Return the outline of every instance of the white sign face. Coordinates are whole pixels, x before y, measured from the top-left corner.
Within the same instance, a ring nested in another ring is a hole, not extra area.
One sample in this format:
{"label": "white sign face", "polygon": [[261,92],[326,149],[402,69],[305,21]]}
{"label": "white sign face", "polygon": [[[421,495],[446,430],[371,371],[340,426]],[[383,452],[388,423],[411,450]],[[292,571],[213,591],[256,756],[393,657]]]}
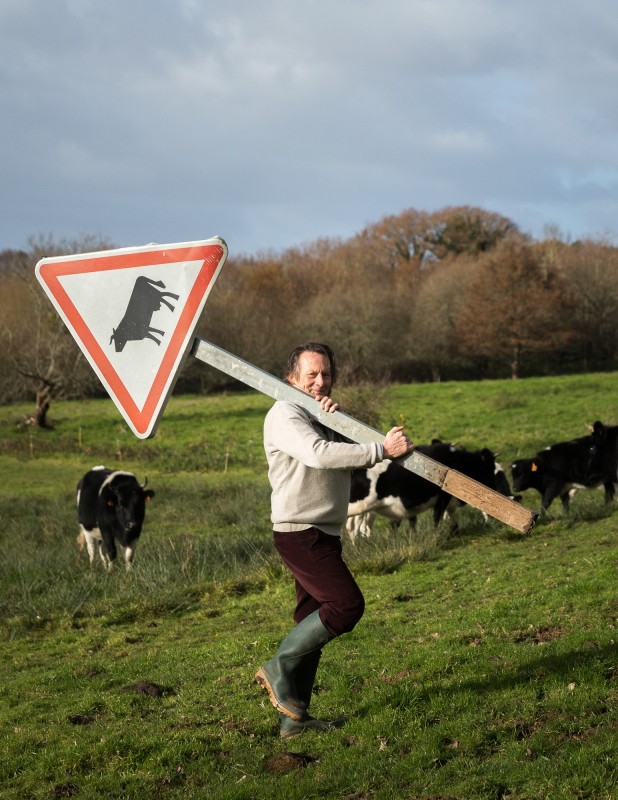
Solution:
{"label": "white sign face", "polygon": [[36,265],[36,276],[136,436],[146,438],[153,435],[184,359],[193,341],[193,333],[208,295],[227,256],[227,246],[221,238],[180,244],[157,245],[43,259]]}

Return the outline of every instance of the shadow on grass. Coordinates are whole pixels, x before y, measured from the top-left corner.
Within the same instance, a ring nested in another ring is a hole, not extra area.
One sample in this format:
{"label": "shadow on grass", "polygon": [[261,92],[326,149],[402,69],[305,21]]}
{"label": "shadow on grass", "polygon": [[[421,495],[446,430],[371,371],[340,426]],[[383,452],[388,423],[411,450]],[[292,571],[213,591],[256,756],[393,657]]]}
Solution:
{"label": "shadow on grass", "polygon": [[450,691],[468,691],[483,692],[496,690],[511,689],[518,685],[530,683],[549,676],[571,679],[574,672],[583,667],[588,667],[594,663],[605,663],[608,680],[613,676],[612,666],[615,662],[618,655],[618,644],[609,644],[604,646],[570,651],[562,654],[547,654],[538,658],[530,660],[512,669],[502,670],[483,679],[467,681],[450,687]]}
{"label": "shadow on grass", "polygon": [[[396,710],[404,710],[408,713],[413,712],[420,716],[424,707],[429,706],[437,695],[452,696],[456,693],[474,693],[482,697],[489,692],[511,691],[521,685],[538,684],[538,700],[544,695],[542,684],[544,679],[553,678],[564,681],[565,685],[572,679],[574,671],[600,663],[609,689],[610,683],[616,679],[616,659],[618,648],[613,644],[591,649],[572,650],[561,655],[549,654],[528,661],[515,668],[502,668],[500,672],[477,679],[463,681],[440,678],[419,682],[413,673],[396,676],[389,682],[388,687],[380,692],[380,706]],[[359,719],[367,718],[376,712],[372,701],[358,707],[350,716]]]}

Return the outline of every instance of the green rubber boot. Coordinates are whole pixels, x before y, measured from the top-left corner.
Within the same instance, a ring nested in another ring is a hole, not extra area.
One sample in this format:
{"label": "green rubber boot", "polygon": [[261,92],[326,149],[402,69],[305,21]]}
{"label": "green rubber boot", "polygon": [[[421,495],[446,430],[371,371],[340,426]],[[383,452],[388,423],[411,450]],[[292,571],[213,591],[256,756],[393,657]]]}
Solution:
{"label": "green rubber boot", "polygon": [[291,719],[300,722],[308,716],[306,710],[307,704],[299,698],[295,673],[308,655],[320,650],[328,642],[334,638],[321,622],[318,609],[300,622],[282,641],[275,656],[268,661],[256,672],[255,680],[268,691],[271,702],[276,709]]}
{"label": "green rubber boot", "polygon": [[317,651],[306,656],[296,672],[296,678],[297,696],[304,706],[306,715],[302,721],[296,721],[280,712],[280,737],[284,739],[293,738],[298,736],[309,730],[322,731],[330,731],[344,724],[344,720],[329,721],[316,718],[307,713],[311,700],[315,678],[322,653]]}

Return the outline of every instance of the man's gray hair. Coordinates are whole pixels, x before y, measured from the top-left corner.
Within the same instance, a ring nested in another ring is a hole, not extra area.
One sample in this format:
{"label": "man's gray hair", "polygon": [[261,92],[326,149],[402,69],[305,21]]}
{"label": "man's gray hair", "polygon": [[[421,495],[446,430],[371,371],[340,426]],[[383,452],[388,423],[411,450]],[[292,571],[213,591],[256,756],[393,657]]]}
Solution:
{"label": "man's gray hair", "polygon": [[288,381],[290,376],[298,374],[298,362],[301,355],[305,352],[317,353],[326,356],[329,360],[332,384],[336,382],[337,370],[334,352],[328,344],[310,341],[296,347],[289,355],[285,371],[284,379]]}

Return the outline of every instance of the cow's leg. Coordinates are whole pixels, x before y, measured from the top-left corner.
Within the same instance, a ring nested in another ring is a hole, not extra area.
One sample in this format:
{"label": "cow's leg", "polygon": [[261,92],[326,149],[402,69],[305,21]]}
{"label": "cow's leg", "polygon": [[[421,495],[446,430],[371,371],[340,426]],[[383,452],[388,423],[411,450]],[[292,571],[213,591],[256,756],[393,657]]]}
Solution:
{"label": "cow's leg", "polygon": [[449,507],[453,498],[452,496],[440,490],[433,509],[434,526],[438,526],[446,512],[450,510]]}
{"label": "cow's leg", "polygon": [[102,541],[99,541],[99,554],[102,563],[104,567],[107,571],[111,571],[112,567],[112,563],[108,556]]}
{"label": "cow's leg", "polygon": [[353,544],[355,544],[359,535],[365,538],[370,538],[372,531],[372,526],[375,516],[375,512],[362,512],[362,513],[348,517],[346,521],[346,530]]}
{"label": "cow's leg", "polygon": [[459,531],[459,524],[456,516],[457,506],[449,513],[450,518],[449,531],[449,535],[457,535]]}
{"label": "cow's leg", "polygon": [[374,522],[376,516],[374,512],[367,512],[361,516],[360,525],[360,533],[362,537],[366,538],[370,538],[372,533],[372,526]]}
{"label": "cow's leg", "polygon": [[162,330],[152,328],[148,328],[147,332],[143,336],[142,338],[149,339],[153,341],[158,345],[160,345],[161,341],[153,335],[155,333],[160,335],[161,337],[165,335],[165,332]]}
{"label": "cow's leg", "polygon": [[116,544],[113,535],[106,531],[101,531],[102,540],[100,546],[100,555],[105,566],[108,571],[112,570],[113,563],[117,555]]}
{"label": "cow's leg", "polygon": [[360,519],[362,515],[355,515],[353,516],[349,516],[346,521],[346,530],[350,539],[353,545],[357,540],[360,528]]}
{"label": "cow's leg", "polygon": [[80,523],[79,532],[76,541],[81,556],[81,552],[82,552],[86,546],[86,541],[85,534],[83,528]]}
{"label": "cow's leg", "polygon": [[135,551],[137,542],[135,541],[126,546],[124,553],[125,565],[127,571],[131,570],[135,554]]}
{"label": "cow's leg", "polygon": [[434,508],[434,522],[436,527],[442,519],[449,518],[449,535],[456,535],[459,531],[459,524],[456,518],[456,512],[464,503],[456,498],[446,493],[441,491],[440,495]]}
{"label": "cow's leg", "polygon": [[613,482],[605,482],[604,485],[605,499],[605,503],[611,503],[615,496],[615,486]]}
{"label": "cow's leg", "polygon": [[81,531],[80,536],[82,535],[85,542],[88,554],[89,559],[90,567],[92,567],[94,563],[96,548],[95,544],[96,540],[96,536],[92,533],[94,532],[86,531],[81,525],[80,527]]}
{"label": "cow's leg", "polygon": [[563,492],[563,485],[551,484],[545,488],[542,496],[541,507],[541,513],[546,513],[553,501],[558,497],[560,497],[565,511],[569,512],[569,492]]}
{"label": "cow's leg", "polygon": [[166,297],[170,297],[176,300],[179,300],[179,295],[169,292],[163,292],[160,296],[161,302],[165,304],[172,312],[176,308],[170,302],[165,299]]}

